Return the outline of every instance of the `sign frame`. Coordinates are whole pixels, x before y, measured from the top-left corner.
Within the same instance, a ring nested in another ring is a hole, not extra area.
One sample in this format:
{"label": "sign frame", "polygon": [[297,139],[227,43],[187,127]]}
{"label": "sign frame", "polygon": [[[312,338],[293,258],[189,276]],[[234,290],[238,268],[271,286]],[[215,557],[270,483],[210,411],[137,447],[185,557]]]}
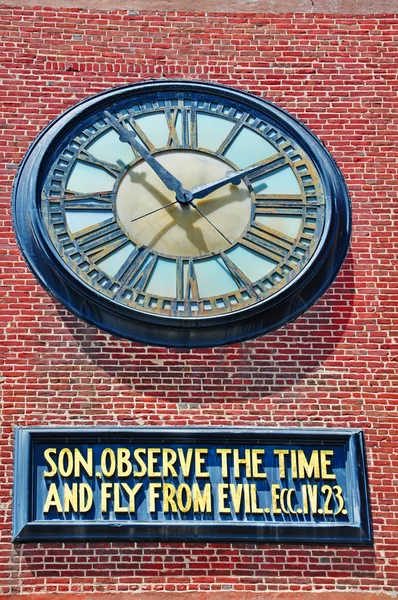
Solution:
{"label": "sign frame", "polygon": [[[14,497],[13,502],[13,543],[61,541],[65,542],[100,541],[143,541],[236,542],[352,545],[373,545],[373,539],[366,462],[364,435],[360,429],[324,428],[278,428],[196,427],[134,427],[124,428],[78,427],[66,428],[16,427],[15,433]],[[181,520],[138,521],[104,520],[34,520],[35,465],[37,444],[77,444],[83,442],[92,444],[129,443],[133,442],[164,444],[218,444],[234,446],[241,444],[259,445],[263,442],[286,446],[297,444],[308,445],[315,444],[324,446],[348,444],[346,472],[350,484],[357,487],[351,498],[355,522],[313,522]]]}

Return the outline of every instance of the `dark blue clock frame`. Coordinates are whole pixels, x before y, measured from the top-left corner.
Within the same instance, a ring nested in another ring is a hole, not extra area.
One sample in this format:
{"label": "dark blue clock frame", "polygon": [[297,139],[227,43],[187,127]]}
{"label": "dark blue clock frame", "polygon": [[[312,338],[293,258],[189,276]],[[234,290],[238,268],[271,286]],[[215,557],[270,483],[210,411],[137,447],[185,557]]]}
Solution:
{"label": "dark blue clock frame", "polygon": [[[358,545],[369,545],[373,543],[363,432],[354,429],[280,428],[37,428],[15,429],[15,449],[13,535],[14,542],[133,540],[191,541]],[[128,514],[128,495],[124,495],[123,502],[111,496],[123,487],[131,491],[138,480],[140,489],[135,505]],[[64,493],[59,491],[66,483],[70,492],[76,485],[75,497],[69,492],[69,503],[72,509],[58,506]],[[77,500],[78,486],[91,495],[92,507],[88,506],[85,498]],[[179,486],[178,507],[176,494],[167,502],[162,493]],[[194,509],[188,490],[194,488],[199,509]],[[138,470],[133,475],[127,471],[128,455]],[[205,499],[206,483],[214,496],[214,504]],[[186,468],[189,456],[197,461],[190,471]],[[248,472],[245,461],[251,454],[251,466]],[[182,463],[177,467],[176,454]]]}
{"label": "dark blue clock frame", "polygon": [[[348,250],[351,229],[350,202],[345,182],[334,160],[324,146],[308,128],[284,111],[265,100],[247,93],[216,84],[197,81],[162,80],[143,82],[110,90],[84,100],[53,121],[36,139],[29,149],[20,167],[14,184],[12,200],[14,226],[18,243],[28,265],[42,286],[81,319],[111,334],[144,343],[174,347],[208,347],[243,341],[272,331],[293,320],[311,306],[327,289],[336,277]],[[204,318],[180,318],[177,307],[169,318],[154,310],[142,311],[135,306],[116,302],[109,296],[87,284],[71,265],[63,260],[55,250],[44,222],[40,201],[45,179],[52,163],[66,145],[85,127],[109,109],[125,106],[133,101],[145,102],[145,98],[160,99],[172,93],[178,97],[193,95],[198,102],[202,99],[224,102],[238,110],[249,110],[253,118],[264,119],[270,127],[274,127],[305,152],[311,161],[321,183],[327,208],[323,226],[316,249],[304,266],[288,277],[283,287],[275,287],[276,292],[251,304],[243,303],[241,309],[222,313],[216,307],[211,315]]]}

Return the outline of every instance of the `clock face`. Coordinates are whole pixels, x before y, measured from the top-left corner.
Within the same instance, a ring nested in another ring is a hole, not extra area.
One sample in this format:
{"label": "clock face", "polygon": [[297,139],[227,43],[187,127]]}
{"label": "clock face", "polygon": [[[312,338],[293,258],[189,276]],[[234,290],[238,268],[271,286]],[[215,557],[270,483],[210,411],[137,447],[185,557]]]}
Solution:
{"label": "clock face", "polygon": [[41,134],[23,162],[14,190],[14,223],[23,254],[39,280],[75,313],[103,329],[127,338],[164,345],[189,346],[215,345],[252,337],[281,325],[304,311],[331,284],[346,253],[349,236],[349,202],[344,182],[334,162],[317,139],[302,125],[270,103],[223,86],[181,81],[154,81],[105,92],[70,109]]}

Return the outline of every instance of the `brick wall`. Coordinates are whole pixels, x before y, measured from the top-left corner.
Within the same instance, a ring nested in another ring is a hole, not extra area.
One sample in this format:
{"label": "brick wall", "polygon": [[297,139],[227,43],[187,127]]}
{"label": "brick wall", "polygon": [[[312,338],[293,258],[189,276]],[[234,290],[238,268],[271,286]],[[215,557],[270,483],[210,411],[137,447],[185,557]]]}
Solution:
{"label": "brick wall", "polygon": [[[0,492],[0,594],[10,599],[13,594],[65,593],[64,600],[85,593],[94,600],[96,593],[139,593],[140,600],[179,598],[202,600],[309,598],[309,591],[334,593],[326,596],[334,599],[369,598],[398,591],[398,454],[397,253],[397,100],[398,18],[386,15],[258,14],[119,11],[4,6],[1,11],[1,69],[0,150],[2,186],[0,200],[1,308],[0,313],[2,418],[1,445],[3,471]],[[10,214],[10,192],[17,165],[36,134],[53,118],[80,99],[111,87],[152,77],[185,77],[229,84],[266,97],[299,118],[323,140],[345,174],[353,202],[353,234],[351,250],[336,282],[316,305],[293,324],[258,340],[217,349],[185,351],[142,346],[108,336],[77,320],[42,290],[24,264],[13,237]],[[334,426],[363,428],[366,435],[375,540],[374,548],[354,548],[253,544],[145,543],[11,544],[13,426],[40,425],[95,425]]]}

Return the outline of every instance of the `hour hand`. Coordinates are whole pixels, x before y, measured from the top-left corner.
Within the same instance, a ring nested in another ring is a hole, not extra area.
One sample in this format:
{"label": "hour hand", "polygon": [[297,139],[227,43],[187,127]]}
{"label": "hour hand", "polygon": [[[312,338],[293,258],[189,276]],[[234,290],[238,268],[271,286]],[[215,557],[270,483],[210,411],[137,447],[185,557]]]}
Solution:
{"label": "hour hand", "polygon": [[186,203],[190,202],[191,198],[190,192],[184,189],[180,181],[175,177],[154,158],[151,154],[136,138],[136,133],[132,130],[126,129],[118,119],[108,111],[104,111],[104,114],[119,134],[119,139],[123,142],[127,142],[149,165],[168,189],[176,193],[176,199],[181,203]]}
{"label": "hour hand", "polygon": [[210,194],[214,191],[230,183],[238,185],[244,177],[261,170],[266,165],[262,164],[258,164],[252,165],[244,169],[237,171],[230,171],[226,173],[225,177],[222,178],[209,183],[203,184],[195,187],[190,190],[193,199],[203,198]]}

